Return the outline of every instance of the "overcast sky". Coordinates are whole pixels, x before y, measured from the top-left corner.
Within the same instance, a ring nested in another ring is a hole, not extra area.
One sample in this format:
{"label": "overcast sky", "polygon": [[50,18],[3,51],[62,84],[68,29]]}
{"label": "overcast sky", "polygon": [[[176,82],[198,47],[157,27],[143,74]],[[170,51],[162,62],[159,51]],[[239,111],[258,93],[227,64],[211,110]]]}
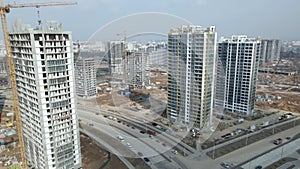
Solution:
{"label": "overcast sky", "polygon": [[[180,17],[178,24],[171,24],[172,27],[177,27],[185,22],[206,27],[211,25],[215,25],[218,32],[218,37],[224,36],[228,37],[232,35],[243,34],[250,37],[277,38],[284,40],[300,40],[300,0],[146,0],[77,0],[78,5],[74,6],[48,7],[44,7],[40,9],[41,17],[44,20],[59,20],[63,25],[64,29],[72,31],[74,40],[87,40],[98,30],[108,25],[112,21],[125,16],[137,13],[149,12],[153,12],[157,13],[162,12],[164,17],[168,14],[173,17],[176,16]],[[12,9],[10,14],[8,14],[9,26],[11,29],[12,24],[16,18],[21,19],[23,23],[28,23],[32,25],[36,25],[37,17],[37,10],[33,8],[25,8],[21,9]],[[4,3],[20,3],[45,2],[45,0],[8,0]],[[160,23],[170,23],[161,21],[156,23],[153,33],[160,29],[160,33],[166,32],[166,27]],[[148,19],[146,18],[136,22],[122,23],[133,26],[147,25]]]}

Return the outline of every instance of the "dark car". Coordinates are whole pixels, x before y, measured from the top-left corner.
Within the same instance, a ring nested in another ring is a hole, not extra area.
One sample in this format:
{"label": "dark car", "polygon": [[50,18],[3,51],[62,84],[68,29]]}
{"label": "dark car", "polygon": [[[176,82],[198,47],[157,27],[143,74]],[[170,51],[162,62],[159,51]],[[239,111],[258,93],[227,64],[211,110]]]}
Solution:
{"label": "dark car", "polygon": [[263,166],[259,165],[254,168],[256,169],[262,169],[262,167]]}
{"label": "dark car", "polygon": [[222,166],[222,167],[228,169],[226,168],[230,168],[230,166],[226,163],[223,162],[219,164]]}
{"label": "dark car", "polygon": [[143,158],[145,162],[150,162],[150,160],[146,157],[144,158]]}
{"label": "dark car", "polygon": [[143,153],[140,152],[136,153],[140,156],[143,156]]}

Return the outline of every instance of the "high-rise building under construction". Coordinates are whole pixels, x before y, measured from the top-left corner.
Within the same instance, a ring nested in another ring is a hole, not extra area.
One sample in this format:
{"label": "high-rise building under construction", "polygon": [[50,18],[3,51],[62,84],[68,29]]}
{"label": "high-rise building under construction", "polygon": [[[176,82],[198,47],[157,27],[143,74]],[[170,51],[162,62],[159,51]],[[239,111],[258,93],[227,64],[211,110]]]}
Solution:
{"label": "high-rise building under construction", "polygon": [[254,111],[255,97],[259,58],[260,58],[261,41],[256,38],[249,38],[243,35],[238,36],[233,36],[230,38],[222,38],[218,44],[218,58],[217,79],[216,96],[215,103],[216,107],[220,107],[225,111],[235,113],[238,115],[252,115]]}
{"label": "high-rise building under construction", "polygon": [[201,128],[209,126],[211,123],[213,104],[215,62],[216,56],[216,43],[217,35],[215,27],[213,26],[206,28],[199,26],[194,26],[191,25],[187,26],[182,26],[181,28],[171,29],[168,35],[168,93],[167,114],[171,121],[176,121],[193,126],[197,128]]}
{"label": "high-rise building under construction", "polygon": [[81,158],[79,132],[78,121],[76,111],[73,54],[71,32],[63,31],[60,24],[56,22],[47,22],[46,26],[33,29],[28,26],[20,25],[16,25],[10,34],[10,38],[15,67],[19,102],[25,148],[25,153],[27,161],[33,168],[45,168],[49,169],[60,168],[81,168]]}

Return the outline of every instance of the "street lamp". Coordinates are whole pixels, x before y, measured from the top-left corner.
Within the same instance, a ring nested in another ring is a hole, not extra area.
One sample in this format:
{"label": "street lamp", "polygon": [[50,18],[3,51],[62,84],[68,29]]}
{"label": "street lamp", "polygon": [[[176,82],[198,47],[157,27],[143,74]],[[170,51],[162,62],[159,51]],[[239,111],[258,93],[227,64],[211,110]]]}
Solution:
{"label": "street lamp", "polygon": [[213,159],[215,159],[215,146],[216,138],[214,138],[214,142],[213,151]]}

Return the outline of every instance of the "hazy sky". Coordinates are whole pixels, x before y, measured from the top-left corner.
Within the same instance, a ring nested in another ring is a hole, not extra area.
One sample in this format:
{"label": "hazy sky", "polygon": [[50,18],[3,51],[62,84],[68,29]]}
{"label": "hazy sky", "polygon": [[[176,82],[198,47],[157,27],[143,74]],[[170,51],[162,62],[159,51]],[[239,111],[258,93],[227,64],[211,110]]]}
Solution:
{"label": "hazy sky", "polygon": [[[223,36],[227,37],[236,34],[244,34],[250,37],[255,37],[259,36],[263,38],[279,38],[283,40],[300,40],[300,0],[208,0],[119,0],[77,0],[78,5],[74,6],[48,7],[44,7],[40,9],[42,20],[58,20],[63,23],[63,29],[73,31],[73,40],[87,40],[100,28],[112,21],[124,16],[136,13],[149,12],[161,12],[167,14],[174,15],[183,18],[181,21],[185,20],[195,25],[200,25],[206,27],[212,25],[216,26],[219,37]],[[10,14],[8,14],[9,28],[16,18],[20,18],[23,23],[28,23],[32,25],[36,25],[37,15],[37,10],[33,8],[25,8],[21,9],[12,9]],[[4,3],[20,3],[45,2],[45,0],[8,0]],[[137,22],[131,22],[127,24],[132,26],[137,25],[146,25],[148,19],[146,18]],[[158,21],[156,29],[160,29],[162,23]],[[166,27],[162,26],[161,31],[166,33]],[[183,23],[178,21],[178,27]]]}

